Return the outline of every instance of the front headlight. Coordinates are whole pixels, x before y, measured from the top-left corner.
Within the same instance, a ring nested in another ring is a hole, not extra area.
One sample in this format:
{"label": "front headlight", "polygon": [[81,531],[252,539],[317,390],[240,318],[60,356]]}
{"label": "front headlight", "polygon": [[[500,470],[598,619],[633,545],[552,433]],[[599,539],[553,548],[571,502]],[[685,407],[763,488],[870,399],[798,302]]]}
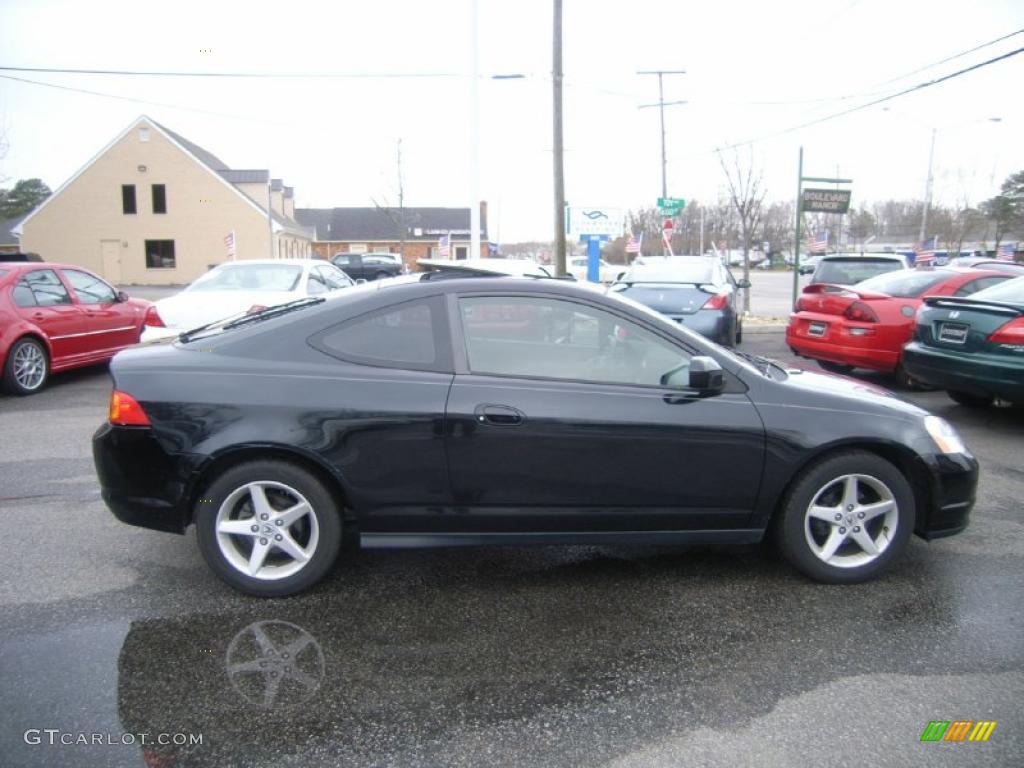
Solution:
{"label": "front headlight", "polygon": [[943,419],[933,415],[925,416],[924,425],[926,430],[939,448],[940,452],[945,454],[962,453],[968,453],[966,445],[953,426]]}

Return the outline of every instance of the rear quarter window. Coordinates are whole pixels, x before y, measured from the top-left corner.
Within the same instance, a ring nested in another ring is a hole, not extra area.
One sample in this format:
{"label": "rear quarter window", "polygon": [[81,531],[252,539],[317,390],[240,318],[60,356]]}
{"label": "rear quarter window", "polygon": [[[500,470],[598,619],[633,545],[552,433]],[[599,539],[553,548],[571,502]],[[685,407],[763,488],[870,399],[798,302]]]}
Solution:
{"label": "rear quarter window", "polygon": [[435,296],[425,299],[410,301],[375,310],[326,329],[310,337],[309,342],[314,348],[328,355],[345,361],[363,365],[414,370],[449,372],[453,370],[443,296]]}

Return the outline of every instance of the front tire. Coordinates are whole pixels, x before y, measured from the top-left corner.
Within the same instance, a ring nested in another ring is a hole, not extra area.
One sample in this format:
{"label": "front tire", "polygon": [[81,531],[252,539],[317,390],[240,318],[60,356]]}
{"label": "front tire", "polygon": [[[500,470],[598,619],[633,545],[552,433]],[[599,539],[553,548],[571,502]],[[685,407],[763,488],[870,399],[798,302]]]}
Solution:
{"label": "front tire", "polygon": [[284,461],[266,460],[247,463],[231,468],[215,479],[200,496],[195,512],[198,544],[204,559],[217,576],[236,589],[249,595],[274,597],[291,595],[306,590],[322,579],[335,562],[340,548],[342,528],[339,512],[330,493],[321,481],[305,469]]}
{"label": "front tire", "polygon": [[818,365],[827,372],[839,375],[847,375],[851,373],[853,369],[853,366],[824,360],[818,360]]}
{"label": "front tire", "polygon": [[991,406],[995,399],[993,395],[975,395],[967,392],[951,391],[947,391],[948,396],[954,401],[959,404],[966,407],[981,408]]}
{"label": "front tire", "polygon": [[43,388],[49,376],[49,357],[43,344],[37,339],[30,337],[22,337],[12,345],[8,353],[3,372],[3,385],[10,393],[21,396],[34,394]]}
{"label": "front tire", "polygon": [[914,497],[908,481],[895,466],[878,456],[864,451],[846,451],[817,462],[803,471],[783,499],[777,533],[780,549],[789,562],[810,578],[827,583],[857,583],[877,577],[899,557],[906,546],[915,523]]}

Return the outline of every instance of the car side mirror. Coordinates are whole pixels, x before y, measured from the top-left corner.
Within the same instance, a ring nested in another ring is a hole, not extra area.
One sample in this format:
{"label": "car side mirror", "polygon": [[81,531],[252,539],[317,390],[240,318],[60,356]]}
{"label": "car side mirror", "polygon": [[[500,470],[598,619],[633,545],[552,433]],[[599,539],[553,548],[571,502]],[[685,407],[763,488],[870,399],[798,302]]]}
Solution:
{"label": "car side mirror", "polygon": [[118,291],[116,295],[116,302],[123,303],[128,301],[130,297],[125,291]]}
{"label": "car side mirror", "polygon": [[737,287],[742,289],[746,289],[752,287],[751,282],[747,279],[741,279],[737,281]]}
{"label": "car side mirror", "polygon": [[689,388],[698,392],[704,396],[719,395],[724,389],[724,374],[720,365],[714,358],[706,356],[696,356],[689,361]]}

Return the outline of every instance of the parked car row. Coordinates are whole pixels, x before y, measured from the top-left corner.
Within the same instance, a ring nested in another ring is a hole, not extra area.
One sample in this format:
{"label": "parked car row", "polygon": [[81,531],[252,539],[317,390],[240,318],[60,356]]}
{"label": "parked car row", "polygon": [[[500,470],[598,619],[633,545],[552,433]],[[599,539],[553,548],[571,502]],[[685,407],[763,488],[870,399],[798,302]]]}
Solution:
{"label": "parked car row", "polygon": [[[796,354],[816,360],[824,369],[836,373],[849,373],[857,367],[894,374],[904,387],[933,386],[947,389],[956,401],[990,402],[996,397],[1024,403],[1020,385],[1008,389],[997,384],[1001,375],[1024,383],[1024,341],[1018,340],[1024,321],[1015,326],[1024,298],[1021,279],[1014,279],[1016,264],[992,261],[980,266],[894,270],[855,283],[821,282],[809,284],[801,294],[786,330],[787,343]],[[974,360],[973,375],[965,382],[952,375],[939,374],[938,369],[968,365],[967,358]],[[936,364],[926,346],[946,351],[944,362]],[[955,322],[968,308],[974,313],[971,321]],[[987,327],[998,318],[1006,319],[1010,327]]]}

